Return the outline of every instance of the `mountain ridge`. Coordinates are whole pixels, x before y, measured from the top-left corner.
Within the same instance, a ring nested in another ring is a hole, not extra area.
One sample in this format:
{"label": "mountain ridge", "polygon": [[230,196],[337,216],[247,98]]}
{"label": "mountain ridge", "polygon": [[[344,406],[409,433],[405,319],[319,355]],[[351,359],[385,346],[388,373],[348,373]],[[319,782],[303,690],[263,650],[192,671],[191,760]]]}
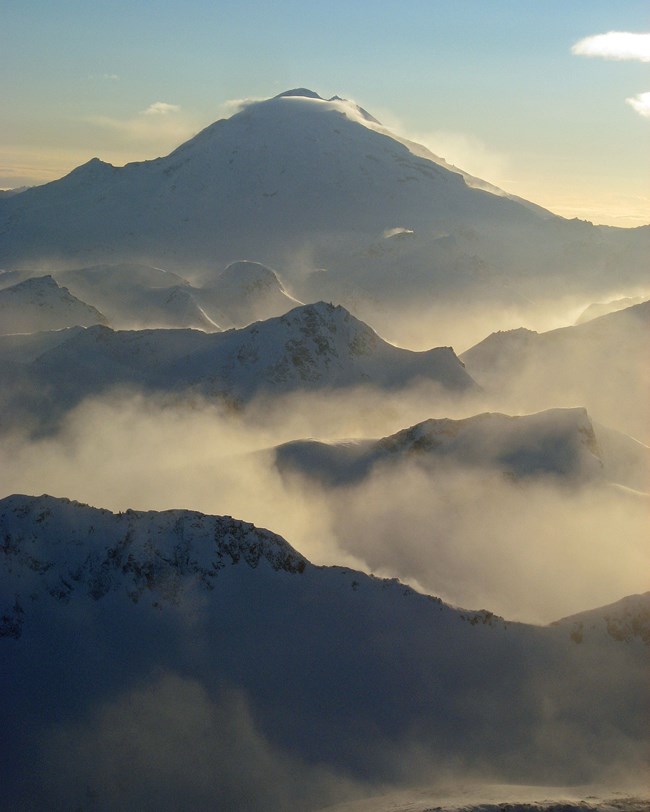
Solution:
{"label": "mountain ridge", "polygon": [[596,432],[586,409],[573,407],[520,416],[489,412],[458,420],[443,418],[426,420],[378,440],[347,441],[325,445],[314,440],[295,440],[274,449],[276,464],[280,470],[295,471],[330,485],[349,484],[367,476],[375,466],[408,461],[444,475],[446,465],[491,470],[496,469],[513,478],[556,476],[570,483],[598,481],[606,477]]}
{"label": "mountain ridge", "polygon": [[[412,384],[424,382],[439,386],[441,393],[460,395],[480,391],[450,347],[440,347],[419,353],[399,348],[383,340],[370,326],[352,316],[345,308],[323,302],[299,306],[285,314],[240,328],[208,333],[192,329],[115,331],[101,325],[47,337],[0,343],[0,358],[13,362],[26,358],[17,368],[24,378],[23,388],[35,394],[30,404],[42,418],[53,419],[85,398],[121,386],[174,395],[191,393],[238,408],[258,395],[278,395],[302,391],[324,391],[366,386],[395,391]],[[38,390],[49,393],[39,401]],[[45,350],[36,357],[39,342]],[[74,367],[74,377],[65,373]]]}
{"label": "mountain ridge", "polygon": [[[488,393],[508,393],[508,409],[534,411],[554,405],[584,404],[595,420],[633,436],[647,445],[650,438],[644,406],[650,395],[650,380],[646,360],[646,345],[650,332],[650,302],[646,301],[593,319],[589,321],[540,333],[523,328],[496,332],[459,355],[470,373]],[[621,399],[620,392],[626,392],[626,397]]]}
{"label": "mountain ridge", "polygon": [[23,333],[52,330],[78,326],[87,327],[97,324],[108,325],[107,319],[98,309],[72,294],[68,288],[60,285],[51,275],[46,275],[22,280],[13,285],[0,290],[0,334]]}
{"label": "mountain ridge", "polygon": [[[24,578],[27,572],[33,573],[29,578],[43,578],[50,583],[41,595],[66,604],[79,588],[80,594],[98,601],[119,587],[120,577],[126,582],[125,594],[133,604],[138,604],[145,594],[154,599],[159,597],[174,604],[178,595],[177,588],[168,589],[170,578],[195,577],[209,593],[217,586],[220,570],[242,564],[254,571],[264,560],[273,572],[299,576],[310,570],[336,573],[373,582],[382,590],[394,588],[406,597],[412,595],[453,613],[472,625],[527,627],[550,630],[585,618],[626,615],[630,607],[640,607],[642,611],[650,611],[650,592],[625,597],[611,604],[571,615],[543,625],[537,625],[505,620],[486,609],[470,610],[443,603],[438,597],[421,593],[395,578],[377,578],[344,567],[314,565],[283,538],[271,531],[227,515],[217,516],[186,509],[112,511],[64,497],[13,494],[0,498],[1,560],[5,576]],[[0,637],[20,638],[20,632],[5,625]],[[115,538],[115,548],[105,547],[108,538]],[[23,608],[16,611],[22,623]],[[650,637],[642,641],[650,645]],[[6,612],[1,619],[7,623]],[[38,597],[31,592],[30,600]]]}
{"label": "mountain ridge", "polygon": [[[487,610],[458,610],[401,584],[344,568],[311,566],[281,538],[243,522],[187,511],[113,513],[61,499],[17,495],[0,500],[0,619],[2,655],[0,706],[9,753],[0,766],[5,801],[10,808],[77,808],[90,798],[110,809],[135,809],[144,795],[162,809],[181,808],[190,796],[195,809],[240,808],[283,810],[320,808],[323,797],[278,805],[249,787],[264,774],[264,753],[280,753],[288,775],[299,776],[319,765],[337,776],[384,784],[404,781],[403,753],[414,751],[426,755],[427,776],[485,773],[507,780],[567,783],[598,779],[613,765],[638,770],[637,752],[648,740],[636,704],[645,696],[648,648],[639,638],[587,632],[579,641],[571,624],[541,627],[503,621]],[[211,722],[224,685],[230,716]],[[227,753],[240,760],[233,795]],[[162,736],[166,748],[162,758],[153,743]],[[494,713],[501,722],[495,735]]]}

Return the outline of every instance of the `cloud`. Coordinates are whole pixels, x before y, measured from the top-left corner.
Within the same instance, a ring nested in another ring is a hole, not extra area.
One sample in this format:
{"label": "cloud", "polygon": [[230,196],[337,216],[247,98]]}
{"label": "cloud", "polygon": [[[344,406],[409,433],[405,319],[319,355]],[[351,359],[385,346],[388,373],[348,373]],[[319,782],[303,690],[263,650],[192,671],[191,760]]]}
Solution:
{"label": "cloud", "polygon": [[650,118],[650,92],[645,92],[626,99],[626,102],[640,115],[647,118]]}
{"label": "cloud", "polygon": [[220,104],[220,112],[223,117],[229,118],[243,110],[250,105],[265,100],[262,98],[252,98],[244,97],[246,98],[230,99]]}
{"label": "cloud", "polygon": [[199,128],[196,121],[184,113],[179,105],[157,101],[135,115],[124,119],[101,115],[90,117],[87,121],[96,127],[120,136],[126,141],[135,142],[146,142],[154,149],[169,149],[193,136]]}
{"label": "cloud", "polygon": [[144,115],[166,115],[180,112],[181,108],[177,105],[165,102],[157,101],[152,104],[141,113]]}
{"label": "cloud", "polygon": [[436,474],[412,458],[378,467],[363,482],[333,490],[298,476],[280,474],[267,448],[299,437],[316,436],[326,439],[381,437],[431,416],[462,416],[460,411],[427,388],[378,396],[375,390],[289,396],[274,402],[264,397],[239,414],[225,413],[209,402],[166,403],[156,397],[116,392],[83,403],[71,413],[58,434],[31,440],[21,435],[4,436],[0,448],[0,493],[55,493],[114,510],[188,508],[215,515],[228,514],[274,530],[316,564],[337,564],[404,580],[430,594],[438,595],[458,605],[487,608],[512,619],[546,622],[647,588],[647,501],[607,488],[573,489],[550,481],[509,481],[496,469],[478,470],[450,464]]}
{"label": "cloud", "polygon": [[587,37],[580,40],[572,46],[571,50],[573,54],[582,56],[599,57],[612,60],[636,60],[644,62],[650,62],[650,33],[611,32]]}
{"label": "cloud", "polygon": [[413,140],[429,149],[436,156],[440,157],[451,165],[479,178],[498,184],[510,171],[508,158],[505,154],[491,148],[473,134],[459,132],[438,130],[433,132],[413,135]]}
{"label": "cloud", "polygon": [[368,128],[397,139],[403,143],[415,154],[428,160],[446,163],[478,179],[482,179],[491,184],[499,184],[510,171],[510,161],[507,155],[492,148],[472,133],[445,130],[423,131],[413,131],[388,110],[380,110],[377,114],[382,124],[376,124],[355,113],[353,102],[347,106],[346,114]]}
{"label": "cloud", "polygon": [[[580,40],[572,46],[571,51],[574,55],[594,57],[620,61],[629,60],[645,62],[650,62],[650,33],[637,33],[612,31],[605,34],[590,36]],[[626,99],[627,103],[641,116],[650,118],[650,91]]]}

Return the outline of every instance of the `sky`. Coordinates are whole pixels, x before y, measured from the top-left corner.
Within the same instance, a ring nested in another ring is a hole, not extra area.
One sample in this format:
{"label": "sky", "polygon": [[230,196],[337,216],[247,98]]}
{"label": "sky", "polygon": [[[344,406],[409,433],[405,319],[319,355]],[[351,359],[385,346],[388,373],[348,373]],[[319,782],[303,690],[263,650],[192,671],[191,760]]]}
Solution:
{"label": "sky", "polygon": [[209,123],[233,113],[235,99],[267,98],[292,87],[309,87],[324,97],[338,95],[356,101],[386,125],[428,147],[455,165],[562,215],[628,227],[650,223],[650,0],[403,0],[331,0],[322,4],[282,0],[273,3],[223,0],[105,0],[97,4],[81,0],[0,0],[0,189],[53,181],[94,156],[116,165],[163,156]]}

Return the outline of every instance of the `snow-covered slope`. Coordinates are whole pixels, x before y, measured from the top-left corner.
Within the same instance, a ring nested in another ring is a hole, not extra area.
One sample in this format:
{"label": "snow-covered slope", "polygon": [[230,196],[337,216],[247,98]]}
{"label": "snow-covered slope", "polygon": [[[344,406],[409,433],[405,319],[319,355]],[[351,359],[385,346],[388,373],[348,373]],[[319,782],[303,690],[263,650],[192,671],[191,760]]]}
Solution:
{"label": "snow-covered slope", "polygon": [[134,329],[151,327],[168,328],[191,328],[212,331],[217,330],[218,326],[201,307],[191,286],[186,280],[174,273],[142,264],[123,263],[112,265],[101,265],[80,269],[54,272],[57,279],[77,295],[97,306],[110,320],[111,325],[117,329]]}
{"label": "snow-covered slope", "polygon": [[580,324],[610,313],[616,312],[643,302],[648,300],[648,296],[635,296],[631,297],[620,298],[612,301],[593,303],[586,308],[580,315],[576,321],[576,324]]}
{"label": "snow-covered slope", "polygon": [[276,272],[260,263],[247,260],[240,260],[230,264],[215,277],[211,274],[196,294],[198,299],[223,327],[239,327],[258,321],[282,315],[302,303],[286,293]]}
{"label": "snow-covered slope", "polygon": [[423,785],[403,790],[372,793],[362,800],[341,803],[323,808],[321,812],[512,812],[646,812],[650,801],[650,793],[646,785],[627,787],[614,784],[608,785],[601,782],[589,785],[555,786],[528,786],[516,783],[510,784],[489,784],[469,780],[455,784],[446,781],[431,786]]}
{"label": "snow-covered slope", "polygon": [[[104,264],[78,269],[52,271],[52,276],[75,296],[92,305],[104,314],[114,329],[179,328],[201,329],[211,333],[222,328],[238,327],[285,313],[301,303],[286,292],[276,272],[257,262],[243,260],[232,263],[218,273],[211,271],[197,285],[170,271],[138,263]],[[0,290],[31,279],[36,275],[32,270],[0,272]]]}
{"label": "snow-covered slope", "polygon": [[379,387],[396,388],[420,379],[437,382],[443,387],[456,392],[471,391],[476,387],[451,348],[443,347],[423,352],[412,352],[389,345],[367,325],[355,318],[343,308],[321,302],[296,308],[285,315],[213,337],[203,350],[170,371],[189,384],[196,383],[210,374],[218,382],[216,388],[222,388],[244,399],[261,390],[284,392],[292,390],[352,386],[366,383]]}
{"label": "snow-covered slope", "polygon": [[650,301],[605,315],[580,325],[558,329],[539,334],[533,331],[521,329],[495,333],[462,354],[461,358],[472,376],[502,404],[503,408],[533,410],[556,406],[585,405],[596,420],[633,436],[646,443],[650,438],[648,431],[647,405],[650,401],[650,368],[647,362],[647,348],[650,343]]}
{"label": "snow-covered slope", "polygon": [[[0,501],[1,703],[6,757],[2,763],[3,802],[10,808],[71,808],[90,798],[102,809],[178,808],[317,809],[350,782],[380,782],[486,771],[497,778],[563,782],[599,778],[605,766],[639,770],[648,730],[637,711],[643,701],[649,648],[638,636],[586,635],[578,642],[572,626],[536,627],[506,622],[488,611],[457,610],[399,584],[337,567],[314,567],[278,536],[233,519],[180,510],[115,514],[53,497],[12,496]],[[300,775],[314,779],[317,764],[332,780],[319,783],[315,798],[300,783]],[[406,753],[419,754],[409,769],[403,769]],[[280,783],[284,791],[278,799],[268,792]]]}
{"label": "snow-covered slope", "polygon": [[31,272],[24,270],[10,270],[0,269],[0,290],[13,286],[32,277],[42,275],[35,272]]}
{"label": "snow-covered slope", "polygon": [[[648,472],[643,470],[650,460],[647,448],[612,431],[608,435],[608,460],[612,461],[612,472],[604,464],[597,433],[585,409],[555,409],[536,414],[516,417],[494,413],[487,413],[461,420],[431,419],[379,440],[353,441],[331,444],[309,440],[293,441],[275,449],[276,463],[281,471],[294,471],[328,484],[347,484],[366,477],[375,465],[411,462],[443,476],[450,465],[479,469],[498,470],[512,477],[558,476],[569,482],[599,481],[605,479],[617,482],[616,476],[623,475],[625,485],[632,485],[641,490],[648,485]],[[631,484],[627,470],[632,453],[631,444],[637,453],[635,474]],[[613,464],[624,453],[624,463]]]}
{"label": "snow-covered slope", "polygon": [[[561,276],[564,288],[611,283],[611,266],[616,261],[617,283],[642,275],[650,230],[631,234],[552,217],[545,210],[514,200],[488,186],[448,168],[424,149],[393,137],[356,104],[337,98],[326,100],[311,91],[300,89],[247,106],[230,119],[217,121],[164,158],[114,167],[95,158],[60,180],[0,201],[0,261],[6,265],[50,263],[72,266],[82,261],[106,262],[135,261],[142,257],[166,267],[204,269],[247,257],[293,272],[292,287],[301,299],[359,297],[387,300],[397,295],[417,302],[421,296],[462,291],[514,302],[525,291],[547,292],[549,276]],[[382,234],[404,228],[415,236],[396,253],[383,250]],[[328,279],[310,273],[327,267]]]}
{"label": "snow-covered slope", "polygon": [[31,278],[0,290],[0,334],[6,334],[56,330],[77,325],[86,327],[97,324],[107,324],[106,318],[96,308],[73,296],[67,288],[59,286],[51,275]]}
{"label": "snow-covered slope", "polygon": [[555,621],[554,625],[570,628],[573,639],[582,642],[586,636],[608,636],[620,641],[629,641],[633,639],[638,639],[650,646],[650,607],[647,594],[627,596],[623,599],[612,604],[583,612]]}
{"label": "snow-covered slope", "polygon": [[28,364],[50,349],[66,341],[84,329],[80,326],[40,332],[0,335],[0,362]]}

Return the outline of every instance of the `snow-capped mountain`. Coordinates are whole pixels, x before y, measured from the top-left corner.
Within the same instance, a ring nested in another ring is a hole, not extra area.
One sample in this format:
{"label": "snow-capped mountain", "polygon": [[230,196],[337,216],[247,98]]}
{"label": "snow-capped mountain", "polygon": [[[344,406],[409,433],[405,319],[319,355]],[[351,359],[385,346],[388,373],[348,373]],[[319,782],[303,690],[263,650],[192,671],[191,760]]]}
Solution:
{"label": "snow-capped mountain", "polygon": [[443,347],[419,353],[393,347],[343,308],[324,303],[300,306],[285,315],[219,334],[188,330],[114,331],[103,326],[57,335],[52,339],[26,337],[24,350],[18,341],[0,345],[0,357],[15,364],[22,357],[32,357],[39,343],[49,348],[33,360],[18,367],[22,376],[28,382],[32,407],[39,389],[49,394],[37,410],[51,419],[58,409],[66,409],[88,395],[98,394],[116,386],[129,386],[165,393],[189,392],[242,404],[258,393],[283,394],[294,391],[321,391],[362,385],[395,390],[420,381],[438,384],[441,392],[460,394],[479,391],[451,348]]}
{"label": "snow-capped mountain", "polygon": [[[229,119],[216,122],[163,158],[116,167],[95,158],[62,179],[0,201],[0,263],[74,267],[80,262],[132,262],[144,257],[163,267],[204,269],[247,257],[288,271],[292,288],[300,299],[400,298],[417,301],[424,295],[474,294],[513,302],[524,293],[547,293],[550,277],[562,279],[563,289],[611,285],[611,267],[616,263],[616,284],[644,275],[650,229],[631,234],[554,217],[542,209],[517,201],[445,164],[423,148],[393,136],[356,104],[335,97],[326,101],[311,90],[299,89],[248,106]],[[385,234],[410,234],[410,239],[386,242]]]}
{"label": "snow-capped mountain", "polygon": [[576,324],[581,324],[604,315],[618,311],[644,302],[648,300],[648,296],[634,296],[621,298],[612,301],[593,303],[586,308],[580,315],[576,321]]}
{"label": "snow-capped mountain", "polygon": [[472,376],[506,408],[531,411],[556,406],[585,405],[594,419],[648,443],[647,405],[650,400],[650,373],[647,361],[647,349],[650,338],[650,302],[645,302],[576,326],[557,329],[543,333],[522,329],[494,333],[460,356]]}
{"label": "snow-capped mountain", "polygon": [[0,335],[0,363],[7,363],[28,364],[37,359],[40,355],[66,341],[83,330],[83,327],[70,327],[61,329],[40,332]]}
{"label": "snow-capped mountain", "polygon": [[[298,90],[248,106],[230,119],[215,122],[165,158],[115,168],[95,158],[60,180],[1,201],[14,220],[3,242],[2,261],[14,253],[34,256],[48,246],[50,257],[56,256],[64,234],[74,228],[76,237],[75,254],[89,253],[150,255],[164,251],[199,258],[224,256],[224,247],[240,246],[243,238],[255,249],[294,237],[350,231],[377,232],[392,226],[421,227],[437,219],[442,222],[488,217],[532,219],[529,211],[511,201],[467,188],[461,176],[410,152],[405,145],[375,130],[373,122],[354,105],[342,100],[324,100],[311,91]],[[415,221],[402,223],[404,215]],[[45,230],[35,234],[37,224]]]}
{"label": "snow-capped mountain", "polygon": [[[404,753],[419,753],[429,782],[459,770],[527,781],[566,782],[600,778],[604,768],[639,769],[648,732],[638,711],[644,700],[649,649],[642,633],[619,634],[618,609],[609,610],[599,633],[576,634],[575,620],[544,628],[508,622],[488,612],[456,609],[392,580],[381,580],[349,569],[313,566],[279,537],[235,519],[179,510],[115,514],[53,497],[11,496],[0,501],[0,555],[3,739],[7,752],[2,764],[3,803],[9,808],[71,807],[91,800],[100,808],[134,808],[144,800],[165,810],[192,803],[192,808],[315,809],[332,799],[331,783],[340,788],[417,777],[417,768],[404,772]],[[318,797],[306,796],[299,776],[315,779],[317,767],[337,781],[319,783]],[[635,613],[647,612],[649,595],[634,598]],[[268,793],[279,782],[290,799],[282,801]]]}
{"label": "snow-capped mountain", "polygon": [[59,286],[50,274],[46,276],[31,278],[0,290],[0,334],[6,334],[56,330],[77,325],[88,326],[107,323],[105,316],[94,307],[72,295],[67,288]]}
{"label": "snow-capped mountain", "polygon": [[303,475],[330,485],[342,485],[361,480],[377,465],[410,462],[435,474],[444,476],[450,465],[473,469],[498,470],[508,476],[519,478],[546,476],[558,477],[569,484],[608,480],[641,490],[650,490],[650,449],[618,433],[602,429],[607,443],[606,455],[601,450],[599,440],[601,430],[593,425],[585,409],[551,409],[541,413],[516,417],[495,413],[485,413],[461,420],[430,419],[379,440],[357,440],[335,443],[324,443],[313,440],[292,441],[275,449],[276,463],[281,471],[297,471]]}
{"label": "snow-capped mountain", "polygon": [[191,328],[212,331],[219,329],[218,325],[203,309],[197,300],[194,291],[188,281],[174,273],[142,264],[124,263],[112,265],[103,265],[65,271],[54,271],[55,277],[78,296],[94,304],[106,314],[115,329],[160,328]]}
{"label": "snow-capped mountain", "polygon": [[230,264],[215,277],[212,273],[197,292],[197,297],[224,328],[245,326],[250,323],[282,315],[302,303],[286,292],[276,272],[260,263],[246,260],[240,260]]}
{"label": "snow-capped mountain", "polygon": [[[76,296],[100,310],[114,329],[179,328],[201,329],[210,332],[233,327],[239,327],[261,320],[284,314],[302,303],[287,293],[277,273],[260,263],[243,260],[232,263],[219,272],[211,271],[195,285],[176,273],[139,263],[103,264],[80,269],[54,270],[50,276]],[[37,274],[28,270],[0,272],[0,290],[33,279]]]}

